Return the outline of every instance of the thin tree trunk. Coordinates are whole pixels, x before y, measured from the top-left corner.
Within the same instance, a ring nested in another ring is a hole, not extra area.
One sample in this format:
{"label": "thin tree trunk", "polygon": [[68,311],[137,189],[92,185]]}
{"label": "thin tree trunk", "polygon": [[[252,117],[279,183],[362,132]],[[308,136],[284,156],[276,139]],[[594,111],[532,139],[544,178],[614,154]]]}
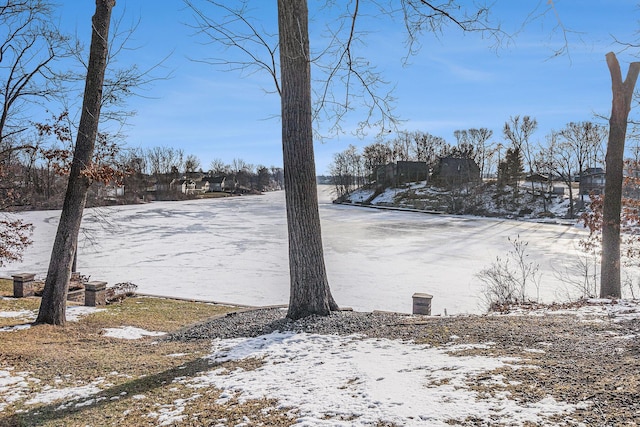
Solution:
{"label": "thin tree trunk", "polygon": [[575,216],[574,208],[573,193],[572,187],[573,181],[572,175],[568,172],[568,179],[569,177],[567,184],[569,192],[569,218],[573,219]]}
{"label": "thin tree trunk", "polygon": [[90,179],[82,173],[91,163],[98,129],[102,92],[108,52],[108,33],[112,8],[115,6],[115,0],[96,0],[96,10],[92,20],[92,33],[89,58],[82,110],[68,184],[60,220],[55,239],[40,307],[36,323],[63,325],[66,320],[66,301],[73,260],[77,246],[77,240]]}
{"label": "thin tree trunk", "polygon": [[278,0],[278,15],[282,87],[281,104],[284,171],[289,244],[290,292],[290,302],[287,316],[294,320],[311,315],[327,315],[338,308],[330,292],[324,261],[318,204],[313,142],[308,25],[308,12],[306,0]]}
{"label": "thin tree trunk", "polygon": [[609,122],[610,128],[606,155],[605,188],[603,204],[602,247],[600,296],[621,298],[620,270],[620,222],[623,170],[623,159],[627,125],[634,89],[640,70],[640,62],[631,63],[625,81],[623,82],[619,63],[614,53],[610,52],[606,56],[607,64],[611,75],[613,96],[611,117]]}

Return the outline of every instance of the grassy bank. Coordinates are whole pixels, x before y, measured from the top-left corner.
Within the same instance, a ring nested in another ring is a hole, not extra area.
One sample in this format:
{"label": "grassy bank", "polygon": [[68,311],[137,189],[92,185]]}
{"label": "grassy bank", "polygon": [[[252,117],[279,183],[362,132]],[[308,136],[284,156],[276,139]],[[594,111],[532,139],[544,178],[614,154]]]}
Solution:
{"label": "grassy bank", "polygon": [[[194,392],[175,380],[179,378],[193,376],[211,367],[205,357],[210,349],[210,342],[206,340],[188,343],[170,342],[154,337],[131,340],[105,337],[105,329],[129,326],[152,331],[170,332],[205,319],[232,311],[233,307],[146,297],[134,297],[87,315],[62,327],[41,325],[19,330],[0,332],[0,426],[77,426],[132,426],[159,425],[170,410],[171,403],[179,399],[190,399],[185,425],[207,425],[219,422],[237,424],[245,418],[268,417],[263,421],[277,426],[285,417],[274,412],[262,416],[259,408],[269,402],[253,402],[242,405],[235,401],[220,405],[215,404],[219,391],[206,387],[197,393],[204,398],[193,399]],[[0,311],[9,313],[12,317],[0,317],[0,329],[31,322],[40,304],[38,298],[1,298]],[[0,280],[0,296],[8,297],[12,295],[11,281]],[[89,398],[78,398],[82,391],[93,387],[101,389]],[[55,389],[62,398],[51,400]]]}

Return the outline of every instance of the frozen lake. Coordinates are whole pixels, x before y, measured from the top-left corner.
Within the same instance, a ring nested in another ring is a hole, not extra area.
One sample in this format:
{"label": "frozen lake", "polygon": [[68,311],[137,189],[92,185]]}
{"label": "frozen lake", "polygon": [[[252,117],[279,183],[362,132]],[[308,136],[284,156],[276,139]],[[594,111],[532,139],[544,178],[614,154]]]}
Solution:
{"label": "frozen lake", "polygon": [[[384,310],[412,312],[412,293],[423,292],[433,294],[433,314],[478,313],[485,311],[481,295],[482,283],[474,276],[512,248],[507,238],[516,238],[529,243],[527,250],[530,259],[540,264],[542,274],[540,296],[545,303],[564,298],[568,287],[554,276],[553,269],[569,263],[578,256],[577,241],[586,233],[578,227],[496,219],[485,219],[369,209],[331,204],[328,187],[321,187],[320,201],[325,257],[332,292],[339,305],[365,311]],[[265,195],[113,207],[86,210],[79,252],[78,270],[93,280],[104,280],[111,284],[129,281],[138,285],[141,293],[253,305],[287,304],[289,292],[289,282],[284,192],[272,192]],[[25,212],[22,217],[35,225],[34,243],[27,251],[21,264],[10,264],[0,270],[0,277],[22,272],[31,272],[43,277],[46,272],[60,211]]]}

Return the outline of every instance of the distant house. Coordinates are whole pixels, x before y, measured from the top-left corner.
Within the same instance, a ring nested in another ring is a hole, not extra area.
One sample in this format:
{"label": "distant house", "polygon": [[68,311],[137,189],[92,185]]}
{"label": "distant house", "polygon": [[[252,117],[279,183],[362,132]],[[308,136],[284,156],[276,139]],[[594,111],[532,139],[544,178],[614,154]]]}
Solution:
{"label": "distant house", "polygon": [[375,168],[374,177],[375,180],[378,184],[387,186],[400,184],[408,182],[415,182],[427,180],[429,175],[429,169],[426,162],[408,161],[399,161],[397,162],[379,166]]}
{"label": "distant house", "polygon": [[592,168],[588,168],[580,174],[579,179],[579,194],[583,195],[587,195],[591,193],[598,194],[604,193],[605,179],[605,172],[603,168],[597,167]]}
{"label": "distant house", "polygon": [[527,175],[525,178],[526,181],[533,182],[545,183],[550,181],[550,176],[539,173],[532,173],[534,174]]}
{"label": "distant house", "polygon": [[173,179],[170,184],[170,189],[173,191],[180,192],[183,194],[193,194],[195,191],[196,185],[194,180],[190,179]]}
{"label": "distant house", "polygon": [[156,193],[167,192],[171,190],[171,185],[173,178],[163,174],[158,175],[160,176],[155,176],[151,178],[147,184],[146,191],[148,193]]}
{"label": "distant house", "polygon": [[218,192],[232,192],[236,190],[237,186],[237,182],[234,176],[230,176],[224,175],[225,176],[204,177],[208,180],[209,186],[209,191]]}
{"label": "distant house", "polygon": [[209,192],[210,190],[210,184],[209,180],[205,177],[193,181],[195,182],[195,192],[198,193],[202,193]]}
{"label": "distant house", "polygon": [[96,183],[95,190],[97,197],[106,200],[114,200],[125,195],[125,188],[123,184],[109,183],[110,184]]}
{"label": "distant house", "polygon": [[439,159],[439,163],[433,178],[436,179],[439,184],[450,185],[477,182],[481,181],[480,170],[478,166],[474,160],[469,158],[462,158],[447,156]]}
{"label": "distant house", "polygon": [[226,176],[216,176],[208,178],[209,184],[209,190],[212,191],[219,192],[223,191],[224,185],[226,178]]}

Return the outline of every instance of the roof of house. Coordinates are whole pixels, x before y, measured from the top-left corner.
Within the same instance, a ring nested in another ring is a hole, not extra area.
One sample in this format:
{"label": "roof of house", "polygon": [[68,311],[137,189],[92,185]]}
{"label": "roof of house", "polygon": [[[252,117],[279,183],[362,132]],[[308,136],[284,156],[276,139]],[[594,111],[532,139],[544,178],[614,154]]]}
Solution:
{"label": "roof of house", "polygon": [[588,168],[581,174],[583,175],[587,175],[604,174],[605,172],[603,168],[599,167],[591,167],[593,168]]}
{"label": "roof of house", "polygon": [[207,177],[206,179],[208,180],[210,184],[219,184],[223,183],[226,177],[227,176],[216,176],[214,177]]}

